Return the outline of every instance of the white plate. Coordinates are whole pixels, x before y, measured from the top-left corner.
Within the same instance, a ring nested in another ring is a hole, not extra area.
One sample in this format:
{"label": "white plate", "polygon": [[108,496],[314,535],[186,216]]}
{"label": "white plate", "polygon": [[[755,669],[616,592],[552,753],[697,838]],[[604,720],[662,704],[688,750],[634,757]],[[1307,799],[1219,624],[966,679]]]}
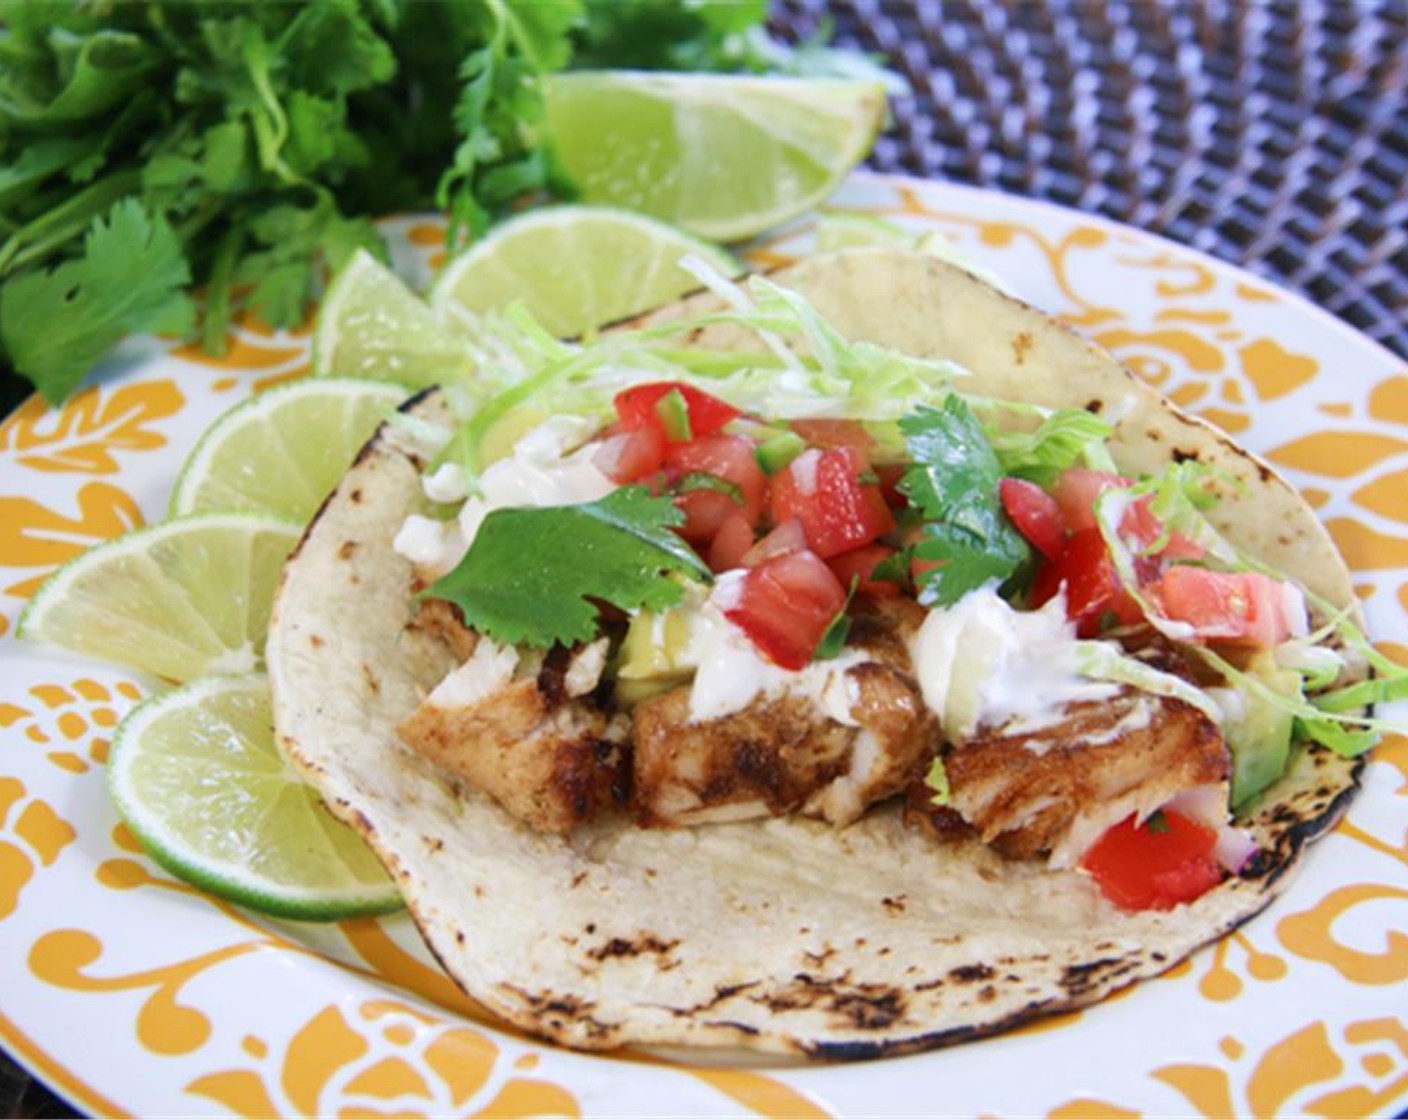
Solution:
{"label": "white plate", "polygon": [[[61,1093],[96,1113],[278,1115],[540,1113],[1105,1115],[1392,1114],[1408,1106],[1408,915],[1408,742],[1397,738],[1378,751],[1348,820],[1315,848],[1295,886],[1258,919],[1167,975],[1094,1008],[1000,1038],[915,1057],[849,1066],[712,1068],[580,1055],[538,1044],[483,1022],[432,965],[405,917],[316,928],[255,918],[173,880],[144,857],[119,826],[104,789],[105,736],[147,686],[116,670],[15,643],[14,620],[40,578],[85,546],[162,515],[176,470],[198,435],[218,413],[260,386],[307,371],[307,337],[239,330],[224,361],[149,340],[129,344],[93,387],[56,412],[31,401],[0,428],[0,1043]],[[831,203],[949,234],[970,259],[999,273],[1020,295],[1082,327],[1191,410],[1214,420],[1278,465],[1318,508],[1354,569],[1373,633],[1393,656],[1408,658],[1408,372],[1391,355],[1305,302],[1200,254],[1117,225],[1030,201],[938,184],[857,175]],[[392,223],[403,260],[432,268],[440,225],[406,218]],[[807,249],[813,223],[803,220],[754,250],[766,264]]]}

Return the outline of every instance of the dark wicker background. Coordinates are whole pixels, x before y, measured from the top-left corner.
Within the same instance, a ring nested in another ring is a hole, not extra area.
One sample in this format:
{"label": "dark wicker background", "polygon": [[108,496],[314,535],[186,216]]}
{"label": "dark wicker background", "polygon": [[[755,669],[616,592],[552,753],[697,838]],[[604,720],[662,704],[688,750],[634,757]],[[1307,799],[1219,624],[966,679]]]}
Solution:
{"label": "dark wicker background", "polygon": [[1303,0],[1263,3],[1252,0],[1066,0],[781,0],[777,23],[790,33],[811,31],[829,16],[838,43],[883,55],[912,84],[913,96],[895,102],[895,126],[876,146],[872,167],[980,185],[1099,213],[1207,251],[1310,298],[1400,355],[1408,358],[1408,3]]}
{"label": "dark wicker background", "polygon": [[[1168,0],[778,0],[774,24],[786,36],[805,35],[829,18],[837,43],[880,54],[910,82],[913,93],[894,104],[895,126],[877,144],[872,167],[990,187],[1101,214],[1200,248],[1304,295],[1408,359],[1408,0],[1284,0]],[[46,1117],[72,1114],[0,1054],[0,1117]],[[17,387],[7,387],[4,412],[17,402]]]}

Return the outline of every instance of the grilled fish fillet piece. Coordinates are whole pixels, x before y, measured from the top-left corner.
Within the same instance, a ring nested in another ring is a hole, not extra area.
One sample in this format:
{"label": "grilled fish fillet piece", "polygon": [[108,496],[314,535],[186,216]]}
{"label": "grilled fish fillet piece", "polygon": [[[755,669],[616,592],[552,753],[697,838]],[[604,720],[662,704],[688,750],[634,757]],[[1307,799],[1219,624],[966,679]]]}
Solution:
{"label": "grilled fish fillet piece", "polygon": [[882,610],[857,622],[853,647],[862,649],[867,658],[842,670],[850,718],[846,723],[825,715],[808,696],[789,693],[760,697],[738,712],[717,718],[690,721],[690,686],[681,686],[636,706],[633,731],[633,801],[640,821],[647,826],[683,826],[800,813],[844,826],[859,818],[868,806],[902,791],[929,763],[943,738],[910,674],[904,641],[897,632],[903,620]]}
{"label": "grilled fish fillet piece", "polygon": [[626,800],[629,789],[629,720],[604,712],[591,695],[602,678],[608,643],[603,639],[586,646],[549,652],[537,674],[523,674],[517,651],[480,638],[469,658],[443,680],[397,728],[398,735],[412,748],[492,798],[517,819],[539,830],[563,834]]}
{"label": "grilled fish fillet piece", "polygon": [[988,843],[1012,858],[1049,853],[1052,867],[1072,867],[1105,830],[1132,814],[1147,815],[1183,795],[1225,807],[1232,761],[1219,729],[1204,713],[1181,700],[1122,686],[1120,692],[1109,700],[1071,705],[1058,721],[1028,730],[1013,724],[988,730],[949,750],[944,758],[953,808]]}

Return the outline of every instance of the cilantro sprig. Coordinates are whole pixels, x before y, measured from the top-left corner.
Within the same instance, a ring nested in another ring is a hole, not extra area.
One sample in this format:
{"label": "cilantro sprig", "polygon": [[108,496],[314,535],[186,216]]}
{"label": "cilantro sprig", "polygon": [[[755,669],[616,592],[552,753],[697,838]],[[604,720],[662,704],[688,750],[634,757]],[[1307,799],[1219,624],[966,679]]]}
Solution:
{"label": "cilantro sprig", "polygon": [[1030,548],[1003,512],[998,487],[1004,472],[1000,459],[971,408],[958,395],[950,394],[939,408],[922,407],[899,422],[912,461],[898,485],[923,518],[919,542],[911,547],[914,558],[938,563],[917,579],[919,600],[926,605],[950,606],[972,590],[994,580],[1005,583],[1030,557]]}
{"label": "cilantro sprig", "polygon": [[371,217],[441,207],[450,211],[452,239],[479,234],[521,198],[568,190],[551,171],[540,78],[573,65],[826,73],[860,57],[806,45],[792,49],[767,37],[765,0],[329,0],[193,3],[186,0],[103,2],[0,0],[0,375],[16,371],[57,404],[122,335],[142,330],[190,334],[198,311],[200,341],[211,354],[223,353],[233,320],[249,312],[275,328],[302,323],[325,277],[360,248],[386,254]]}
{"label": "cilantro sprig", "polygon": [[629,485],[597,501],[571,506],[499,509],[489,514],[481,524],[470,548],[457,567],[432,586],[426,594],[455,603],[463,612],[467,625],[505,643],[541,647],[592,640],[600,630],[599,601],[626,610],[641,608],[657,612],[679,604],[684,593],[671,572],[708,582],[710,570],[671,529],[683,523],[683,516],[669,497],[652,497],[645,487]]}

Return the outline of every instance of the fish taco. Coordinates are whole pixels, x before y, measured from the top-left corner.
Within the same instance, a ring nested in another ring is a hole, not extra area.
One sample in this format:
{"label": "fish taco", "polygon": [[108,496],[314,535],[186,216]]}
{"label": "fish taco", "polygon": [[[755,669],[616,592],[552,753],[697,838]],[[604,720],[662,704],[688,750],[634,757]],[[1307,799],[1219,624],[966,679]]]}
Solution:
{"label": "fish taco", "polygon": [[1264,463],[1172,405],[1075,332],[951,265],[917,253],[853,249],[735,285],[705,274],[702,293],[578,345],[552,340],[518,312],[473,324],[478,381],[425,393],[376,436],[313,523],[285,571],[267,647],[279,743],[338,814],[361,830],[395,877],[431,950],[468,994],[517,1027],[572,1047],[737,1046],[825,1058],[871,1057],[956,1043],[1085,1004],[1166,969],[1267,906],[1307,847],[1344,812],[1378,723],[1365,710],[1399,685],[1376,678],[1346,568],[1305,501]]}

